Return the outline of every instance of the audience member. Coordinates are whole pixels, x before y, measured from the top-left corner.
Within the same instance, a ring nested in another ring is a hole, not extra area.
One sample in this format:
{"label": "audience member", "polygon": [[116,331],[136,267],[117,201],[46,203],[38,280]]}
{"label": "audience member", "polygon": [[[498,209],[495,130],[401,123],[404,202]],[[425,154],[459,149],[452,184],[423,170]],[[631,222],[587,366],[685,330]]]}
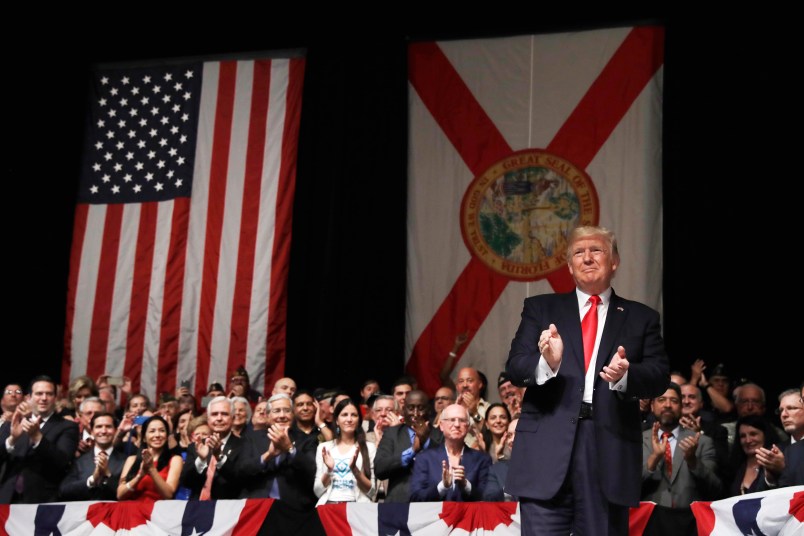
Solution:
{"label": "audience member", "polygon": [[433,425],[437,427],[439,423],[441,413],[447,406],[456,402],[456,394],[453,387],[442,385],[436,392],[433,401],[434,412],[435,416],[433,420]]}
{"label": "audience member", "polygon": [[73,460],[78,441],[78,425],[55,413],[56,383],[48,376],[36,376],[30,385],[30,400],[18,403],[11,420],[0,425],[0,467],[5,466],[0,473],[0,503],[47,503],[57,500],[59,486]]}
{"label": "audience member", "polygon": [[240,396],[246,398],[250,404],[255,404],[262,398],[262,394],[258,391],[252,388],[248,373],[244,367],[240,366],[235,371],[230,379],[228,395],[231,398]]}
{"label": "audience member", "polygon": [[521,410],[521,405],[525,388],[521,388],[513,385],[507,372],[503,371],[499,374],[497,383],[500,399],[507,408],[509,413],[512,417],[516,417]]}
{"label": "audience member", "polygon": [[410,487],[411,501],[477,501],[482,500],[487,483],[491,460],[486,453],[466,447],[464,442],[470,424],[471,416],[468,409],[464,405],[452,404],[445,409],[440,420],[440,428],[444,437],[443,447],[423,450],[415,459]]}
{"label": "audience member", "polygon": [[756,457],[761,449],[770,450],[779,442],[772,425],[763,417],[752,413],[739,418],[736,423],[737,437],[731,448],[731,455],[730,464],[732,477],[728,482],[726,497],[756,492],[765,486],[765,469]]}
{"label": "audience member", "polygon": [[295,418],[291,427],[305,436],[313,438],[316,443],[333,439],[335,434],[327,425],[323,419],[319,410],[319,404],[315,397],[307,390],[297,390],[292,398],[294,415]]}
{"label": "audience member", "polygon": [[94,445],[94,438],[90,424],[95,414],[105,410],[105,406],[101,400],[97,397],[86,397],[79,405],[77,409],[77,420],[79,427],[79,440],[75,454],[78,457],[92,449]]}
{"label": "audience member", "polygon": [[290,507],[297,510],[308,510],[314,507],[316,498],[313,492],[313,481],[316,469],[314,456],[317,443],[314,437],[309,437],[297,429],[291,428],[293,404],[288,395],[282,393],[271,396],[268,400],[269,424],[266,434],[250,434],[245,451],[241,457],[239,472],[243,488],[240,498],[272,498],[281,500]]}
{"label": "audience member", "polygon": [[714,413],[716,422],[721,423],[732,421],[736,418],[734,405],[730,398],[730,379],[726,372],[725,367],[722,363],[714,367],[710,374],[708,380],[705,372],[706,366],[704,360],[698,359],[692,364],[690,382],[700,387],[703,394],[705,407]]}
{"label": "audience member", "polygon": [[488,408],[486,413],[485,426],[482,432],[478,437],[478,443],[479,449],[485,451],[491,458],[494,464],[504,456],[504,450],[506,443],[506,436],[509,424],[511,420],[511,416],[506,406],[501,403],[492,403]]}
{"label": "audience member", "polygon": [[345,502],[370,502],[374,500],[377,491],[374,473],[374,462],[376,447],[370,443],[366,443],[362,427],[359,406],[350,399],[343,399],[336,404],[333,415],[336,426],[336,439],[318,445],[315,456],[317,468],[314,483],[314,492],[319,498],[317,505]]}
{"label": "audience member", "polygon": [[404,407],[405,399],[408,393],[413,390],[413,380],[408,376],[403,376],[395,381],[392,387],[392,391],[395,401],[395,410],[398,415],[402,415],[402,408]]}
{"label": "audience member", "polygon": [[516,429],[519,419],[515,418],[508,424],[508,429],[505,435],[505,442],[504,455],[497,462],[493,464],[489,471],[489,475],[488,484],[484,493],[483,501],[516,501],[517,499],[504,491],[508,470],[510,457],[514,442],[516,433]]}
{"label": "audience member", "polygon": [[14,383],[10,383],[5,386],[4,392],[0,406],[2,410],[2,415],[0,415],[0,426],[5,422],[10,421],[16,408],[24,399],[24,392],[22,386]]}
{"label": "audience member", "polygon": [[[116,499],[119,480],[126,457],[123,453],[114,449],[113,444],[116,433],[116,427],[114,417],[111,413],[101,411],[94,414],[89,424],[94,443],[92,450],[84,453],[74,462],[67,477],[63,480],[60,486],[60,499],[68,501],[111,500]],[[82,405],[86,405],[89,399],[85,399]]]}
{"label": "audience member", "polygon": [[293,379],[288,377],[284,377],[276,381],[273,387],[272,394],[276,394],[283,393],[287,395],[292,398],[297,389],[296,383]]}
{"label": "audience member", "polygon": [[426,393],[417,390],[408,392],[404,408],[404,424],[397,424],[383,429],[375,460],[375,471],[377,479],[388,482],[384,489],[386,502],[410,502],[410,479],[413,471],[414,459],[424,449],[439,447],[443,441],[443,435],[438,429],[433,429],[428,420],[430,408]]}
{"label": "audience member", "polygon": [[466,444],[471,447],[475,448],[478,442],[477,438],[482,432],[486,411],[490,404],[482,398],[481,393],[485,386],[477,369],[470,367],[465,367],[459,370],[456,381],[456,388],[458,392],[457,403],[467,408],[472,419],[471,426],[466,437]]}
{"label": "audience member", "polygon": [[395,399],[392,395],[378,395],[373,400],[370,415],[372,419],[369,427],[363,427],[369,429],[366,435],[367,440],[373,443],[378,447],[386,430],[390,427],[401,424],[402,419],[395,409],[396,404]]}
{"label": "audience member", "polygon": [[641,500],[654,502],[663,506],[675,508],[686,508],[695,500],[716,500],[720,492],[721,484],[716,472],[717,467],[716,454],[712,440],[699,432],[694,432],[680,426],[681,411],[681,388],[672,382],[665,393],[652,401],[652,409],[656,419],[651,430],[643,431],[643,460]]}
{"label": "audience member", "polygon": [[208,426],[211,432],[207,437],[200,437],[188,447],[185,463],[181,475],[181,485],[189,489],[189,498],[202,500],[219,499],[235,499],[240,496],[241,486],[237,473],[237,464],[244,447],[244,440],[236,435],[233,430],[233,422],[236,402],[232,399],[220,396],[209,402],[206,414]]}
{"label": "audience member", "polygon": [[183,463],[181,456],[171,454],[167,444],[169,426],[165,419],[158,415],[151,415],[142,426],[142,440],[143,448],[135,454],[129,456],[124,463],[122,474],[117,490],[117,500],[154,500],[173,499],[179,484]]}
{"label": "audience member", "polygon": [[248,400],[244,397],[238,397],[240,396],[231,398],[234,404],[234,409],[232,423],[232,433],[239,437],[243,437],[251,419],[252,411]]}

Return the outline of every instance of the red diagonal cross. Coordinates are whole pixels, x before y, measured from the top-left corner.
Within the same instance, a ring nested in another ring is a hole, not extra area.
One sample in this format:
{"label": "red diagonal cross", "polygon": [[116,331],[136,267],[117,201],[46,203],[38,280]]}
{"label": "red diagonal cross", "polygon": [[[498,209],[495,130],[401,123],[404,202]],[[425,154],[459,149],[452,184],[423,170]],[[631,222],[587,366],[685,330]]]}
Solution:
{"label": "red diagonal cross", "polygon": [[[582,168],[586,168],[663,62],[664,29],[659,27],[641,27],[632,29],[546,149]],[[409,45],[409,79],[418,95],[473,174],[477,176],[513,151],[435,42],[426,42]],[[494,272],[473,256],[418,339],[407,365],[408,373],[417,377],[420,388],[433,395],[440,385],[439,375],[456,335],[465,332],[472,336],[477,332],[508,283],[508,279]],[[575,287],[567,269],[561,269],[546,277],[555,291],[566,292]]]}

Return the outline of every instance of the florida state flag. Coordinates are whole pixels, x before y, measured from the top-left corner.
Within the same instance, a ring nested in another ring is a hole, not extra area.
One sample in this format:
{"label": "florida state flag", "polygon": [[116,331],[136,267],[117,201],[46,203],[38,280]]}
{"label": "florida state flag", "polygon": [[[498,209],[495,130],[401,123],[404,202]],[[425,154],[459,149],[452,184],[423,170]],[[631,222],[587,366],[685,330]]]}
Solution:
{"label": "florida state flag", "polygon": [[566,236],[578,224],[599,224],[614,230],[619,240],[621,263],[613,284],[618,294],[661,310],[662,239],[661,178],[661,121],[664,30],[660,27],[636,27],[492,39],[414,43],[409,46],[410,116],[407,327],[406,334],[407,369],[431,395],[440,385],[439,374],[458,334],[466,333],[469,341],[459,349],[460,366],[475,366],[493,382],[503,367],[525,298],[534,294],[569,291],[575,287],[566,267]]}

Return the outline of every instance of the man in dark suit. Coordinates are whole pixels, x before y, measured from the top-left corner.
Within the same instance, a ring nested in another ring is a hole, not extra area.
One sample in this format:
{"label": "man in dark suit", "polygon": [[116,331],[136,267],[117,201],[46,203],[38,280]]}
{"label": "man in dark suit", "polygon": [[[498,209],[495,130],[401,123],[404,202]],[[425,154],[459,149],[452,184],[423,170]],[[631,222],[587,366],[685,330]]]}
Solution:
{"label": "man in dark suit", "polygon": [[444,437],[444,446],[422,451],[416,456],[410,486],[410,501],[482,501],[488,480],[488,476],[491,465],[491,459],[487,453],[467,447],[464,442],[469,429],[471,416],[466,407],[458,404],[452,404],[443,410],[439,425]]}
{"label": "man in dark suit", "polygon": [[267,431],[261,434],[255,433],[250,435],[238,466],[239,481],[242,487],[241,498],[272,498],[279,499],[292,509],[305,511],[313,509],[316,503],[316,497],[313,491],[313,482],[316,470],[315,457],[317,442],[315,436],[309,437],[303,432],[290,426],[293,414],[292,402],[288,394],[280,393],[270,397],[268,401],[269,425]]}
{"label": "man in dark suit", "polygon": [[230,398],[219,396],[210,401],[207,408],[207,421],[211,431],[210,435],[189,446],[181,477],[181,486],[190,489],[190,499],[208,500],[213,499],[238,499],[242,486],[237,477],[237,465],[244,441],[232,433],[234,403]]}
{"label": "man in dark suit", "polygon": [[116,500],[119,479],[126,456],[120,451],[114,450],[113,445],[117,429],[115,423],[113,414],[98,411],[91,419],[88,425],[94,445],[91,451],[84,452],[73,464],[69,473],[60,486],[60,499],[70,501],[103,500]]}
{"label": "man in dark suit", "polygon": [[383,432],[374,462],[374,469],[377,480],[388,480],[385,502],[410,502],[410,488],[409,483],[413,468],[414,458],[424,449],[437,447],[443,442],[443,435],[439,430],[433,429],[428,420],[429,402],[427,395],[423,391],[413,390],[406,395],[405,404],[402,409],[405,423],[387,428]]}
{"label": "man in dark suit", "polygon": [[31,383],[30,400],[18,405],[11,420],[0,427],[0,463],[2,467],[0,481],[0,503],[43,503],[57,500],[59,485],[70,467],[78,442],[78,428],[75,422],[66,420],[55,412],[56,390],[55,382],[47,376],[37,376]]}
{"label": "man in dark suit", "polygon": [[577,288],[572,293],[540,295],[526,299],[519,328],[512,343],[506,369],[514,384],[526,388],[505,491],[520,498],[523,534],[563,534],[628,534],[628,507],[637,505],[640,497],[641,451],[641,429],[638,398],[652,398],[664,392],[669,380],[669,368],[660,330],[659,313],[642,304],[620,298],[610,286],[620,261],[615,236],[602,227],[578,227],[569,234],[567,252],[568,268]]}
{"label": "man in dark suit", "polygon": [[652,429],[643,432],[643,463],[641,500],[654,502],[662,506],[677,508],[687,508],[693,501],[714,500],[718,498],[721,488],[721,483],[716,471],[717,465],[715,448],[712,439],[698,431],[693,431],[682,427],[679,422],[682,414],[681,403],[681,391],[678,385],[671,383],[666,392],[652,401],[652,409],[655,419]]}

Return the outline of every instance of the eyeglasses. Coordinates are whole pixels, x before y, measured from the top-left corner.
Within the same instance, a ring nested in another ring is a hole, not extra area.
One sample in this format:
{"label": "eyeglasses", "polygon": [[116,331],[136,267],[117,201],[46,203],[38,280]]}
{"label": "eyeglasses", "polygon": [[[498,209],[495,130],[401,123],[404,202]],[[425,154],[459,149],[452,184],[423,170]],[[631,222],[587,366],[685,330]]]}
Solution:
{"label": "eyeglasses", "polygon": [[442,422],[445,422],[453,425],[460,426],[467,425],[468,423],[468,419],[455,417],[456,418],[452,418],[442,419]]}
{"label": "eyeglasses", "polygon": [[452,400],[452,397],[446,396],[436,396],[434,399],[434,401],[448,401]]}
{"label": "eyeglasses", "polygon": [[288,408],[282,407],[280,408],[274,408],[270,409],[270,413],[273,414],[277,414],[282,413],[291,414],[292,412],[291,408]]}
{"label": "eyeglasses", "polygon": [[22,395],[23,393],[24,392],[20,389],[6,389],[5,392],[5,394],[11,395],[13,394]]}
{"label": "eyeglasses", "polygon": [[786,407],[781,407],[776,409],[775,411],[776,415],[780,415],[785,411],[790,414],[790,413],[794,413],[803,409],[802,407],[798,406],[784,406]]}

